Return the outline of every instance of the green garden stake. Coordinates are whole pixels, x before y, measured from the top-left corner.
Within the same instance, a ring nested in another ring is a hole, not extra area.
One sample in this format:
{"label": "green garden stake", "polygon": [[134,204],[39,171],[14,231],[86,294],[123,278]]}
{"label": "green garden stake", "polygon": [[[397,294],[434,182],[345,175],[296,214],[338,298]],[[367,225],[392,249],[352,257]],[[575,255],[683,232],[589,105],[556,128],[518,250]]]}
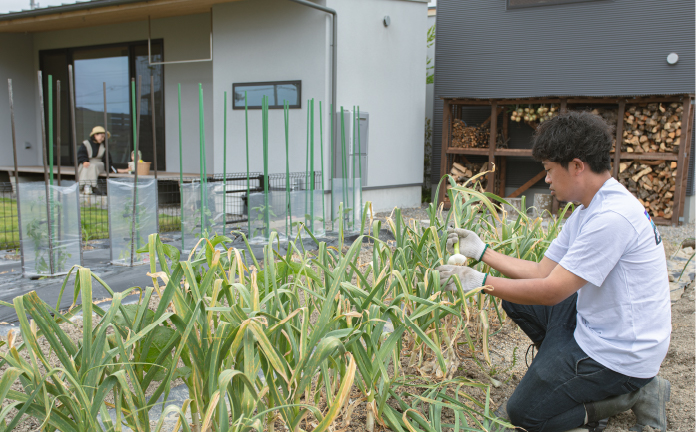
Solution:
{"label": "green garden stake", "polygon": [[286,217],[286,236],[290,233],[288,240],[292,233],[292,219],[291,196],[290,192],[289,169],[289,104],[286,99],[284,102],[284,116],[285,138],[286,160],[286,210],[290,220],[289,231],[288,230],[288,217]]}
{"label": "green garden stake", "polygon": [[223,214],[223,234],[227,226],[226,225],[227,210],[226,205],[226,196],[227,192],[226,183],[227,178],[226,175],[227,149],[227,93],[225,90],[224,95],[224,120],[223,153]]}
{"label": "green garden stake", "polygon": [[310,209],[309,215],[310,217],[309,223],[311,227],[312,233],[314,230],[314,163],[314,99],[311,99],[311,103],[309,107],[311,117],[310,124],[310,175],[309,179],[310,183],[309,201]]}
{"label": "green garden stake", "polygon": [[[341,108],[340,112],[341,116],[341,156],[342,170],[343,196],[344,210],[346,206],[349,208],[347,200],[348,193],[347,191],[348,171],[346,158],[345,139],[344,111],[343,105]],[[343,213],[340,213],[339,217],[343,218]]]}
{"label": "green garden stake", "polygon": [[178,87],[178,116],[179,148],[180,170],[179,174],[180,180],[180,224],[182,224],[181,249],[183,252],[184,248],[184,239],[183,224],[184,220],[183,203],[183,168],[182,145],[182,132],[181,109],[181,85],[179,82]]}
{"label": "green garden stake", "polygon": [[[54,139],[53,141],[53,90],[52,75],[48,75],[48,154],[49,176],[49,183],[52,187],[54,183],[53,167],[54,163],[53,148]],[[53,194],[51,193],[51,199]]]}
{"label": "green garden stake", "polygon": [[331,186],[331,230],[334,231],[334,217],[333,213],[334,201],[333,185],[334,169],[333,171],[334,163],[333,155],[334,139],[334,117],[335,115],[333,109],[334,109],[333,104],[330,104],[330,108],[329,117],[330,122],[329,157],[330,184]]}
{"label": "green garden stake", "polygon": [[358,150],[359,172],[359,176],[360,180],[359,184],[360,188],[360,206],[364,205],[363,204],[362,195],[362,157],[361,144],[360,121],[360,109],[358,105],[357,110],[357,128]]}
{"label": "green garden stake", "polygon": [[323,133],[322,104],[319,100],[319,109],[320,143],[320,150],[322,183],[321,188],[322,192],[321,196],[322,202],[322,227],[325,231],[325,204],[324,193],[325,189],[324,178],[325,171],[324,170],[324,163],[323,140]]}
{"label": "green garden stake", "polygon": [[308,213],[308,203],[307,194],[309,190],[308,184],[309,180],[309,152],[310,130],[310,99],[307,102],[307,116],[306,151],[306,155],[305,178],[305,212],[304,210],[305,218],[305,224],[306,222],[306,216]]}
{"label": "green garden stake", "polygon": [[[54,177],[53,170],[54,160],[53,149],[54,145],[53,130],[53,90],[52,75],[48,75],[48,152],[49,184],[52,187],[54,184]],[[55,221],[54,214],[53,196],[54,196],[52,188],[49,188],[49,200],[50,222],[52,226],[51,234],[53,238],[53,243],[55,243],[56,231],[55,227],[53,225]],[[53,248],[51,248],[51,254],[53,254]]]}
{"label": "green garden stake", "polygon": [[357,107],[353,106],[352,115],[352,148],[351,146],[352,159],[351,176],[354,180],[356,172],[356,159],[355,161],[356,155],[355,151],[356,149],[356,140],[355,135],[356,129],[355,124],[356,108]]}
{"label": "green garden stake", "polygon": [[207,185],[206,165],[204,122],[203,93],[202,84],[199,82],[199,144],[200,166],[200,180],[201,218],[201,236],[203,238],[205,229],[204,216],[206,212],[207,202]]}
{"label": "green garden stake", "polygon": [[248,235],[251,239],[252,232],[251,234],[250,204],[250,188],[249,165],[249,144],[248,121],[248,103],[247,94],[246,90],[244,94],[245,110],[245,122],[246,144],[246,172],[247,174],[246,178],[247,194],[246,193],[247,205]]}
{"label": "green garden stake", "polygon": [[268,192],[269,187],[268,174],[268,97],[264,96],[262,100],[262,124],[263,146],[263,158],[264,180],[264,211],[265,233],[266,240],[270,237],[270,218]]}

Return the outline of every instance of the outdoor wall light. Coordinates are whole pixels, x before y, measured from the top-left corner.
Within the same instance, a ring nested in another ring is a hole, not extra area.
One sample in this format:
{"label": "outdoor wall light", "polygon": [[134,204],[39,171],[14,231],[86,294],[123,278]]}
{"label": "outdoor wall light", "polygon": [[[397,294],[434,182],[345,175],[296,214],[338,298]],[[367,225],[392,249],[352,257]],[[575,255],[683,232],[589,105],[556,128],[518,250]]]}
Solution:
{"label": "outdoor wall light", "polygon": [[383,23],[385,27],[388,27],[390,25],[391,21],[390,17],[388,15],[383,18]]}
{"label": "outdoor wall light", "polygon": [[677,63],[679,59],[679,58],[678,54],[674,53],[670,53],[667,57],[666,59],[668,63],[668,64],[673,65]]}

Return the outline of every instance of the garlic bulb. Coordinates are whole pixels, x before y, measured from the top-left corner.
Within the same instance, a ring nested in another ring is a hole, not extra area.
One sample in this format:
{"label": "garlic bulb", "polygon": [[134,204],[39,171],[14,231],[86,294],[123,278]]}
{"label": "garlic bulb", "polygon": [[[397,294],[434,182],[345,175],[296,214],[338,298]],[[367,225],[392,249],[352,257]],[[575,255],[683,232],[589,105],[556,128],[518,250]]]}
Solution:
{"label": "garlic bulb", "polygon": [[449,257],[447,264],[450,265],[455,265],[462,266],[466,265],[467,261],[467,259],[464,255],[457,253]]}

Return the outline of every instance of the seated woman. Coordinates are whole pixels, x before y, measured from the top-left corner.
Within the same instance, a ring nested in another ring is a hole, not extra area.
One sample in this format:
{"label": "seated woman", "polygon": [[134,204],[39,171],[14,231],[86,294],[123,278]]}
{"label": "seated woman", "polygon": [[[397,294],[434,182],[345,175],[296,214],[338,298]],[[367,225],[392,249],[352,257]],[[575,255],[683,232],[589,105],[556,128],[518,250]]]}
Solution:
{"label": "seated woman", "polygon": [[[85,188],[86,192],[96,188],[98,176],[105,172],[106,160],[106,153],[104,143],[107,133],[102,126],[97,126],[92,129],[89,139],[83,141],[82,145],[78,149],[77,155],[78,163],[78,178],[80,186]],[[114,170],[113,163],[113,157],[109,155],[110,168]],[[98,188],[95,192],[99,194]]]}

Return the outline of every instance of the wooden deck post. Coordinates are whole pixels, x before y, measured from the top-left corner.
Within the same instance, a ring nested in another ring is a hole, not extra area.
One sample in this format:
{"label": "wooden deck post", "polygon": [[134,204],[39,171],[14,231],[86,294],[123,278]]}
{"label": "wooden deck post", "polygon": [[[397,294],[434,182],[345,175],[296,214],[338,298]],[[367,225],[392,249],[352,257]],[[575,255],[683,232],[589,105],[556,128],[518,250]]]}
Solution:
{"label": "wooden deck post", "polygon": [[[497,117],[498,111],[497,101],[491,101],[490,135],[489,146],[489,165],[488,170],[495,166],[495,155],[497,139]],[[495,172],[489,172],[487,175],[488,182],[486,190],[489,192],[495,192]]]}
{"label": "wooden deck post", "polygon": [[691,137],[693,125],[693,112],[691,102],[691,96],[686,96],[683,101],[683,109],[681,123],[681,136],[679,152],[679,158],[677,163],[676,188],[675,188],[673,213],[672,220],[672,225],[677,226],[680,222],[679,218],[683,216],[689,168],[691,144]]}

